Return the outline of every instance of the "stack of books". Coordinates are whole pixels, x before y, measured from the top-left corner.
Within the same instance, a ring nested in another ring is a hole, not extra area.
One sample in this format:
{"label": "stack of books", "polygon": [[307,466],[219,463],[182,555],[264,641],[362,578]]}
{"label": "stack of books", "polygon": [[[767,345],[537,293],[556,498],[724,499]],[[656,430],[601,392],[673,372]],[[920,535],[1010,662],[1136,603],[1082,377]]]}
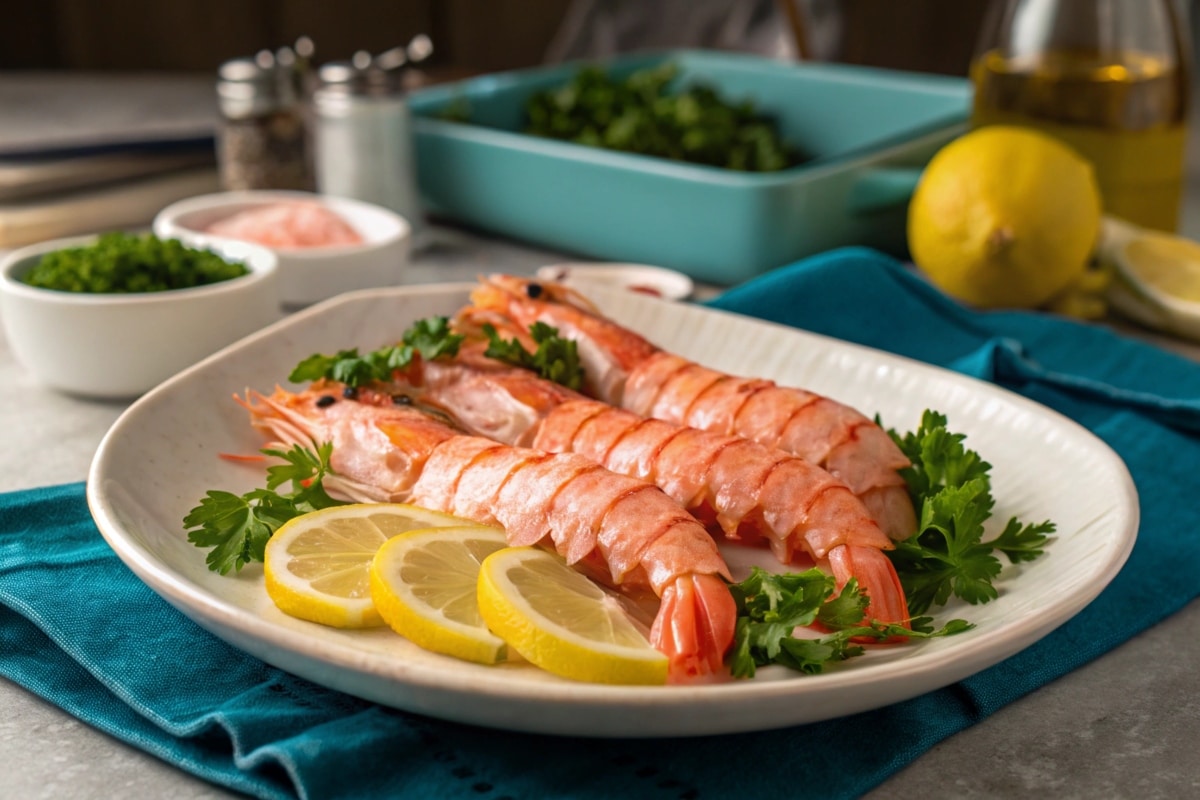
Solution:
{"label": "stack of books", "polygon": [[7,72],[0,79],[0,201],[0,248],[13,248],[56,237],[148,226],[159,209],[179,199],[219,190],[214,151],[217,112],[212,77],[188,75],[127,75]]}

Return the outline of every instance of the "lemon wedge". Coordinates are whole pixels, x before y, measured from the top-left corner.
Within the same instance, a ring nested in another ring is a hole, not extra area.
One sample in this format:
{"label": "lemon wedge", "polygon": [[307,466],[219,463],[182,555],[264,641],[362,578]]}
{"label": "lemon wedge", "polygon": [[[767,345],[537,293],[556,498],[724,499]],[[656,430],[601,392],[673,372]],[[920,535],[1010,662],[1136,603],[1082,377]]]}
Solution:
{"label": "lemon wedge", "polygon": [[398,633],[424,649],[478,663],[495,664],[506,656],[505,642],[487,629],[476,601],[476,587],[481,564],[486,557],[506,546],[505,533],[500,529],[469,525],[460,527],[427,529],[405,533],[386,542],[376,553],[370,569],[370,590],[379,614]]}
{"label": "lemon wedge", "polygon": [[1140,228],[1110,217],[1105,222],[1105,233],[1099,257],[1113,269],[1115,277],[1109,293],[1112,306],[1127,316],[1143,324],[1200,340],[1200,244],[1179,236]]}
{"label": "lemon wedge", "polygon": [[551,552],[523,547],[501,549],[486,558],[479,573],[477,597],[480,611],[489,628],[532,663],[553,674],[576,680],[611,684],[662,684],[666,682],[668,662],[665,656],[650,646],[643,631],[630,620],[619,602]]}
{"label": "lemon wedge", "polygon": [[369,568],[376,553],[387,540],[403,532],[419,528],[458,526],[472,523],[456,517],[405,504],[354,504],[319,510],[290,520],[276,531],[265,548],[264,573],[267,593],[281,611],[295,617],[339,628],[363,628],[384,624],[370,596]]}
{"label": "lemon wedge", "polygon": [[1144,285],[1148,285],[1174,298],[1189,302],[1200,303],[1200,244],[1179,237],[1155,234],[1147,234],[1135,238],[1126,245],[1121,258],[1128,270]]}

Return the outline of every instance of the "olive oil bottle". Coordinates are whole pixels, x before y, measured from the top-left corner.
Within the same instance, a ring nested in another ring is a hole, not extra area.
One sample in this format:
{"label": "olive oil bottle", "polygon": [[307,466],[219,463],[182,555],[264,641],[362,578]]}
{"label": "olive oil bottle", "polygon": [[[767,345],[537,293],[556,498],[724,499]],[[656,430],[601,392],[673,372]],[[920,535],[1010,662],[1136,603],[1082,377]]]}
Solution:
{"label": "olive oil bottle", "polygon": [[1031,126],[1062,139],[1094,164],[1106,213],[1145,226],[1173,232],[1177,226],[1183,182],[1189,86],[1189,53],[1184,31],[1173,0],[1004,0],[993,7],[970,72],[975,89],[972,125],[1010,124]]}

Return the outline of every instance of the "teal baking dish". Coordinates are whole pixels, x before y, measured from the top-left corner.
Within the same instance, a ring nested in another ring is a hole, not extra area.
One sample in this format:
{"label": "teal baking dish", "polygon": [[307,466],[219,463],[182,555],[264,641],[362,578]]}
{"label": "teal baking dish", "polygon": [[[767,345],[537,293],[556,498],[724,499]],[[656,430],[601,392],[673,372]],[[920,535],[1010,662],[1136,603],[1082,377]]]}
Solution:
{"label": "teal baking dish", "polygon": [[[667,266],[709,283],[732,284],[813,253],[841,245],[864,244],[903,255],[906,206],[917,171],[939,147],[965,130],[971,90],[963,79],[830,64],[778,62],[750,55],[708,51],[676,50],[619,57],[602,64],[618,77],[669,60],[678,66],[680,83],[705,82],[731,100],[751,99],[759,110],[774,116],[786,141],[812,157],[798,166],[772,173],[744,173],[550,140],[521,133],[525,103],[534,92],[564,84],[583,64],[573,63],[483,76],[416,92],[410,97],[421,196],[429,211],[487,230],[589,258]],[[447,121],[438,115],[466,104],[470,123]]]}

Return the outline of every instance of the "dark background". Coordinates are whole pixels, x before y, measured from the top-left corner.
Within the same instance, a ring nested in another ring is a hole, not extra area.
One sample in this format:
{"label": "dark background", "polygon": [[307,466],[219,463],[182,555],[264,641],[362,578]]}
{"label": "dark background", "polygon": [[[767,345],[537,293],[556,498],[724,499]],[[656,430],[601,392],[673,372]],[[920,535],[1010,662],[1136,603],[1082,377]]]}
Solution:
{"label": "dark background", "polygon": [[[30,69],[214,71],[223,60],[293,43],[298,36],[309,35],[317,44],[316,62],[348,58],[355,50],[381,51],[426,32],[436,43],[431,66],[449,73],[473,73],[540,64],[567,11],[569,0],[4,0],[0,34],[0,69]],[[831,57],[842,62],[965,75],[988,0],[840,0],[843,25]],[[793,2],[803,11],[805,0],[776,0],[782,17],[787,18],[783,2]]]}

